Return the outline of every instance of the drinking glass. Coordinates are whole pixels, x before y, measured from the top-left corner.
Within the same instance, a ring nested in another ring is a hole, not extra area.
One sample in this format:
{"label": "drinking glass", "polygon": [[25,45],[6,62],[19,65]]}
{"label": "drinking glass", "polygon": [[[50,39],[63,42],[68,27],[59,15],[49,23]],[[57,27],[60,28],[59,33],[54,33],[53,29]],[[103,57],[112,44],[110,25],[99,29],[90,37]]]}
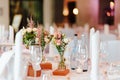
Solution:
{"label": "drinking glass", "polygon": [[[87,44],[83,43],[83,41],[79,41],[78,46],[77,52],[78,56],[77,54],[78,67],[81,67],[83,69],[85,65],[86,61],[87,63],[88,57],[88,51]],[[86,66],[87,68],[87,65]]]}
{"label": "drinking glass", "polygon": [[42,70],[42,80],[52,80],[52,77],[51,70]]}
{"label": "drinking glass", "polygon": [[40,70],[40,63],[42,58],[42,54],[41,47],[38,45],[32,45],[29,47],[31,55],[30,60],[30,61],[32,64],[34,71],[34,80],[35,80],[36,75],[36,71],[39,70]]}

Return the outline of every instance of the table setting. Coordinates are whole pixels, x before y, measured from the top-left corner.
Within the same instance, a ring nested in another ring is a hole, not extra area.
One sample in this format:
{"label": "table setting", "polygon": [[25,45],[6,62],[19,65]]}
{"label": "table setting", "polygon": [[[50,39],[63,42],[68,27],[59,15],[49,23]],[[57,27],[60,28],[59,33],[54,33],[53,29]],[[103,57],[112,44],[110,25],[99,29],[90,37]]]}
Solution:
{"label": "table setting", "polygon": [[[10,32],[8,39],[9,39],[7,43],[10,43],[11,45],[7,44],[7,45],[0,43],[0,46],[4,46],[6,49],[9,45],[11,48],[4,50],[1,55],[0,60],[1,67],[0,68],[0,80],[118,80],[120,79],[119,74],[120,74],[119,51],[119,45],[120,41],[116,39],[117,38],[106,40],[100,35],[104,35],[100,31],[93,28],[90,29],[88,24],[85,25],[85,28],[80,38],[78,38],[78,34],[74,33],[71,33],[74,35],[71,39],[69,35],[68,38],[64,33],[64,32],[57,30],[52,26],[50,26],[49,31],[44,28],[43,26],[39,25],[35,26],[34,22],[32,18],[28,19],[28,27],[26,28],[21,29],[20,31],[16,33],[14,42],[14,32],[12,26],[9,27],[9,34]],[[108,28],[105,28],[104,33],[105,35],[109,35],[108,25],[104,25]]]}

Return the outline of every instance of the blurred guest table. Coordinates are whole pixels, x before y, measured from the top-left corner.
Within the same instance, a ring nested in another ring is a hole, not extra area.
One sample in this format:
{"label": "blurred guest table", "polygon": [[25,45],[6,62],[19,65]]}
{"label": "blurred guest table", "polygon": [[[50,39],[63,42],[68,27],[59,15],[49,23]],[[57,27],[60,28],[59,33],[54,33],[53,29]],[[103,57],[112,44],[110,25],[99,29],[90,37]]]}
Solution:
{"label": "blurred guest table", "polygon": [[[87,72],[83,72],[79,74],[79,73],[76,73],[75,69],[74,71],[72,70],[72,71],[70,71],[70,73],[67,75],[66,76],[54,76],[52,75],[52,71],[49,71],[50,76],[51,75],[51,77],[49,77],[50,78],[52,77],[52,79],[51,80],[90,80],[90,71]],[[108,68],[108,64],[101,64],[99,67],[100,67],[99,71],[100,71],[99,80],[119,80],[120,78],[119,75],[112,75],[107,73],[107,69],[110,69]],[[37,77],[35,80],[44,80],[41,75],[41,77]],[[32,77],[27,77],[24,80],[33,80],[33,78]],[[89,69],[90,70],[90,69]],[[46,80],[46,79],[45,80]],[[49,79],[48,80],[49,80]]]}

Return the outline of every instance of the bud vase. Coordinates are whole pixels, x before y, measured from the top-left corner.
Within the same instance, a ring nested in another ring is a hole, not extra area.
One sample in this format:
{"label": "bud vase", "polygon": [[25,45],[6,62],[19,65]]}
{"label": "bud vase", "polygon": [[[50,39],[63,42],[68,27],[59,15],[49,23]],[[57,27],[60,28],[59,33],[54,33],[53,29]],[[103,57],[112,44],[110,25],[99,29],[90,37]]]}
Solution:
{"label": "bud vase", "polygon": [[63,53],[60,53],[60,61],[58,67],[59,70],[65,70],[66,68],[64,55],[64,51]]}

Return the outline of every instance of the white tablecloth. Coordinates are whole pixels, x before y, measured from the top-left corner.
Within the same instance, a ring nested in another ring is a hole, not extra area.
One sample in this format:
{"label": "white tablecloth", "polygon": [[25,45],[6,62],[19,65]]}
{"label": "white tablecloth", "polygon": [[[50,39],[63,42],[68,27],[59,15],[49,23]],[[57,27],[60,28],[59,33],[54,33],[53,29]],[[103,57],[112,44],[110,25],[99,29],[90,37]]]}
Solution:
{"label": "white tablecloth", "polygon": [[[81,73],[79,74],[74,71],[71,71],[68,75],[64,76],[53,76],[52,74],[52,80],[90,80],[90,74],[87,72]],[[25,78],[25,80],[32,80],[34,79],[30,77],[26,77],[28,78]],[[38,77],[38,78],[35,79],[37,80],[42,80],[42,77]],[[104,80],[101,76],[100,79],[100,80]]]}
{"label": "white tablecloth", "polygon": [[[67,75],[66,76],[54,76],[52,75],[52,80],[90,80],[90,68],[89,68],[89,71],[88,72],[83,72],[84,73],[78,74],[78,73],[76,73],[76,71],[70,71],[70,73]],[[106,65],[105,64],[102,64],[102,65],[100,64],[100,66],[99,66],[99,80],[120,80],[120,76],[118,75],[116,76],[116,75],[109,75],[109,77],[108,77],[109,79],[106,79],[107,76],[104,76],[104,73],[106,72],[107,68],[109,67]],[[53,64],[53,70],[55,70],[57,68],[57,62],[56,63],[52,61],[52,64]],[[31,77],[24,76],[25,78],[24,80],[33,80],[33,78]],[[42,80],[41,77],[36,78],[36,80]],[[26,56],[26,58],[29,58],[28,55],[25,55]],[[26,68],[22,70],[25,71]],[[3,79],[0,77],[0,80]],[[4,80],[8,80],[8,79],[4,79]],[[51,74],[52,74],[52,71],[51,71]],[[12,62],[12,61],[11,61]],[[9,66],[9,65],[8,65]],[[12,65],[13,66],[13,65]],[[90,67],[90,66],[89,66]],[[12,70],[12,69],[11,69]],[[9,70],[8,70],[9,71]],[[12,73],[11,73],[12,74]],[[4,77],[5,78],[5,77]],[[11,80],[12,80],[12,79]]]}

